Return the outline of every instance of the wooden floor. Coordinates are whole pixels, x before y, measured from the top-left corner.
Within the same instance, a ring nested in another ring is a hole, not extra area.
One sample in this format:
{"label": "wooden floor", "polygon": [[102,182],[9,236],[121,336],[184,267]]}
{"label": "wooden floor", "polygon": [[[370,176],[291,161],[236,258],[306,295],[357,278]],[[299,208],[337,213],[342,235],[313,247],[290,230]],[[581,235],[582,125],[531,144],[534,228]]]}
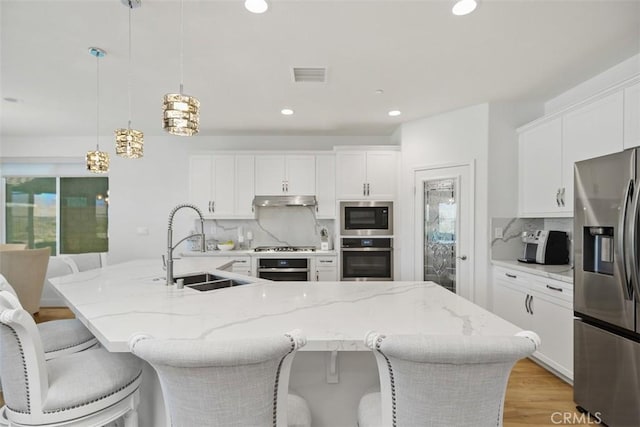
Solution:
{"label": "wooden floor", "polygon": [[[526,359],[517,363],[512,371],[507,389],[504,413],[504,427],[531,426],[555,426],[559,425],[586,426],[594,426],[594,421],[589,422],[576,412],[572,396],[572,387],[532,361]],[[72,318],[73,314],[67,308],[43,308],[36,316],[36,323],[58,319]],[[569,417],[572,422],[561,422]],[[1,393],[0,395],[0,404],[4,404]]]}

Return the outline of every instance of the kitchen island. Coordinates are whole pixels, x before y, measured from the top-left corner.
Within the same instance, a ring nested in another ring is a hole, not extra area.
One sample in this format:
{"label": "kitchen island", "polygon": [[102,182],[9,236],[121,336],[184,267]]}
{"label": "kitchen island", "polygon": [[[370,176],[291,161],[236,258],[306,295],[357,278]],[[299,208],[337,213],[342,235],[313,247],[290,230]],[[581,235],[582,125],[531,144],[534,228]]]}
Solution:
{"label": "kitchen island", "polygon": [[[378,382],[375,360],[363,341],[366,332],[372,330],[392,334],[511,335],[521,330],[495,315],[431,282],[271,282],[220,271],[220,275],[254,281],[245,285],[205,292],[165,285],[164,273],[158,260],[138,260],[53,279],[53,285],[76,315],[96,336],[107,350],[117,352],[128,352],[127,341],[132,334],[142,332],[161,338],[228,339],[281,334],[293,329],[301,329],[307,338],[307,345],[303,347],[294,360],[291,376],[291,387],[308,400],[315,426],[330,426],[355,425],[357,402],[361,394]],[[157,379],[149,367],[145,372],[139,425],[161,426],[164,412]],[[183,259],[175,263],[175,276],[190,272],[215,270],[221,267],[212,260]]]}

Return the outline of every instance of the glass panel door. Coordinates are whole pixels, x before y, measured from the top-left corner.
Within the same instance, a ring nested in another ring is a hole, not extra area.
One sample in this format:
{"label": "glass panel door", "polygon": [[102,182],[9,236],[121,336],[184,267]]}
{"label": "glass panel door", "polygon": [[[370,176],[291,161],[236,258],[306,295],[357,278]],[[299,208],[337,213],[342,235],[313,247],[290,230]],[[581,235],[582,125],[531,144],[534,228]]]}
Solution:
{"label": "glass panel door", "polygon": [[56,255],[57,242],[56,241],[57,229],[56,218],[57,204],[56,178],[12,177],[7,177],[5,190],[6,238],[6,243],[22,243],[27,244],[28,248],[36,248],[51,247],[51,255]]}
{"label": "glass panel door", "polygon": [[455,293],[457,292],[456,285],[456,250],[458,206],[457,201],[457,178],[447,178],[424,181],[423,187],[424,195],[424,247],[423,280],[435,282]]}

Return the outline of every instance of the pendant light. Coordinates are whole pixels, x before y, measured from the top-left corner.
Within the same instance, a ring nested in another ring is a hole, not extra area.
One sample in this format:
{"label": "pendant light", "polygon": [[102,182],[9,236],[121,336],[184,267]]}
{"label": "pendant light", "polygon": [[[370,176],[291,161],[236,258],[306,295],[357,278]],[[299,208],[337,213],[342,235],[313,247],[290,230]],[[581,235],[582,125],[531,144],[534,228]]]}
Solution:
{"label": "pendant light", "polygon": [[182,136],[191,136],[199,132],[199,113],[200,103],[196,98],[183,93],[183,55],[184,45],[183,34],[184,30],[183,13],[183,0],[180,3],[180,89],[179,93],[169,93],[164,96],[163,109],[163,129],[172,134]]}
{"label": "pendant light", "polygon": [[126,129],[122,128],[115,130],[115,150],[117,155],[121,157],[134,159],[143,157],[144,139],[144,135],[142,131],[131,128],[131,64],[132,40],[131,32],[131,12],[133,8],[141,6],[141,0],[122,0],[122,3],[128,8],[129,20],[129,28],[128,63],[128,126]]}
{"label": "pendant light", "polygon": [[105,173],[109,171],[109,154],[106,152],[100,151],[99,144],[99,114],[100,110],[99,95],[99,60],[106,55],[105,51],[99,48],[93,47],[89,47],[89,54],[96,58],[97,77],[96,82],[96,94],[97,92],[96,101],[97,99],[96,106],[96,151],[88,151],[86,155],[86,164],[87,170],[93,173]]}

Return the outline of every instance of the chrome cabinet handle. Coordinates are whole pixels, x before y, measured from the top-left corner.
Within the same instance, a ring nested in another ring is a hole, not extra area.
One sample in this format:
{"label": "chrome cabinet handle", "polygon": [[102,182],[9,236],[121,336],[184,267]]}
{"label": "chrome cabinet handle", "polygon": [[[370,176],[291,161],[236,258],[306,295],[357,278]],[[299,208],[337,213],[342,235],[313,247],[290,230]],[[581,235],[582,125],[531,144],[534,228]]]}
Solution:
{"label": "chrome cabinet handle", "polygon": [[506,276],[510,278],[515,278],[513,279],[517,278],[517,276],[509,273],[505,273],[505,277]]}
{"label": "chrome cabinet handle", "polygon": [[320,272],[316,271],[316,281],[319,281],[319,273]]}
{"label": "chrome cabinet handle", "polygon": [[211,212],[214,213],[215,213],[215,201],[212,201],[211,204]]}
{"label": "chrome cabinet handle", "polygon": [[547,284],[546,287],[547,288],[551,290],[557,291],[559,292],[563,292],[563,289],[558,287],[551,286]]}
{"label": "chrome cabinet handle", "polygon": [[560,198],[561,206],[564,207],[565,207],[565,187],[561,188]]}
{"label": "chrome cabinet handle", "polygon": [[528,313],[530,314],[529,308],[528,306],[529,296],[527,293],[525,300],[525,308],[527,312]]}
{"label": "chrome cabinet handle", "polygon": [[370,183],[365,184],[367,185],[367,196],[371,195],[370,194]]}
{"label": "chrome cabinet handle", "polygon": [[556,201],[557,207],[560,207],[560,189],[558,188],[556,195]]}
{"label": "chrome cabinet handle", "polygon": [[363,196],[366,196],[366,183],[363,183]]}
{"label": "chrome cabinet handle", "polygon": [[532,306],[533,296],[531,295],[529,295],[529,299],[528,306],[529,312],[532,316],[534,314]]}

